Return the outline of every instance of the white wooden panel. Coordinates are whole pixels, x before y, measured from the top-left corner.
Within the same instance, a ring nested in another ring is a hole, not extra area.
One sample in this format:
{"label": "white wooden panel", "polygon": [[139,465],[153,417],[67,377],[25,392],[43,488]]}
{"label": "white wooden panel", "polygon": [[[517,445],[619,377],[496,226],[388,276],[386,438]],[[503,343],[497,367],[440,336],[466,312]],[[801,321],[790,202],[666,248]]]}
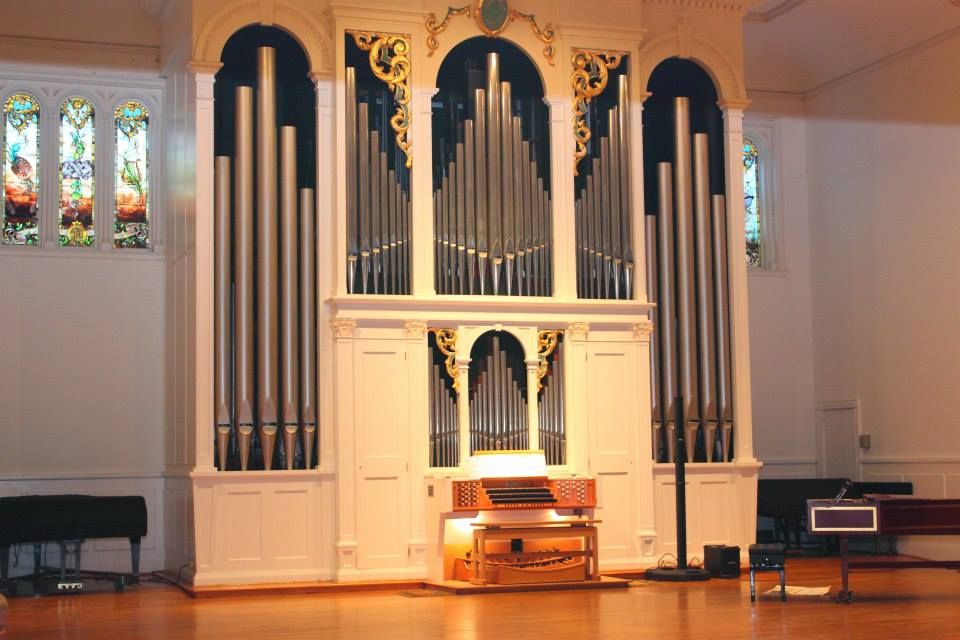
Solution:
{"label": "white wooden panel", "polygon": [[598,535],[601,558],[626,556],[632,551],[634,543],[631,522],[631,508],[613,497],[631,495],[630,478],[629,474],[623,473],[606,473],[597,475],[597,484],[598,494],[608,498],[601,501],[595,513],[597,519],[602,520]]}
{"label": "white wooden panel", "polygon": [[409,390],[405,346],[401,341],[358,341],[355,375],[357,463],[357,565],[359,569],[392,568],[406,566],[409,523],[405,515],[409,508],[408,464],[409,452]]}
{"label": "white wooden panel", "polygon": [[311,507],[308,490],[304,489],[275,491],[264,506],[265,521],[264,525],[267,532],[267,541],[270,556],[279,561],[288,561],[307,560],[309,556],[309,541],[307,536],[311,533],[309,518]]}
{"label": "white wooden panel", "polygon": [[724,544],[734,539],[734,532],[732,527],[735,523],[734,498],[735,494],[730,484],[726,479],[716,481],[705,481],[700,484],[698,512],[702,537],[696,541],[698,551],[705,544]]}
{"label": "white wooden panel", "polygon": [[248,491],[233,491],[225,492],[223,503],[223,512],[225,516],[219,523],[223,525],[224,555],[225,563],[258,561],[263,559],[262,526],[262,493],[259,489]]}

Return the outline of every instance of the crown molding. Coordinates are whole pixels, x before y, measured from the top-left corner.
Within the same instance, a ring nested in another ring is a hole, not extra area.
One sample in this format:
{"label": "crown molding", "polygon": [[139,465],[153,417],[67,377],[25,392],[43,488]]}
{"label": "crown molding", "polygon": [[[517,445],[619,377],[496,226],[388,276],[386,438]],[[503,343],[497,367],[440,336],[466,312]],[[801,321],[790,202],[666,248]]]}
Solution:
{"label": "crown molding", "polygon": [[807,0],[783,0],[782,2],[766,12],[748,12],[744,18],[745,21],[765,23],[775,19],[802,5]]}

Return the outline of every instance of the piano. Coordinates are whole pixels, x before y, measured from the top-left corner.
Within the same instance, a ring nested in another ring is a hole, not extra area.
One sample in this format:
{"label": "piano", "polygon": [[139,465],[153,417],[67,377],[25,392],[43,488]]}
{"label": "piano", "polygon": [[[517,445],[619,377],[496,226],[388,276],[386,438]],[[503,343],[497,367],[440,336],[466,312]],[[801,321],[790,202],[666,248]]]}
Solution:
{"label": "piano", "polygon": [[852,602],[852,593],[849,588],[848,574],[851,569],[864,568],[935,568],[960,569],[960,561],[910,560],[906,561],[876,560],[861,562],[849,561],[849,542],[850,536],[907,535],[960,535],[960,499],[925,499],[894,496],[867,495],[862,499],[850,499],[832,500],[812,499],[807,501],[808,515],[808,534],[838,537],[841,557],[841,572],[842,588],[838,595],[838,601],[848,603]]}

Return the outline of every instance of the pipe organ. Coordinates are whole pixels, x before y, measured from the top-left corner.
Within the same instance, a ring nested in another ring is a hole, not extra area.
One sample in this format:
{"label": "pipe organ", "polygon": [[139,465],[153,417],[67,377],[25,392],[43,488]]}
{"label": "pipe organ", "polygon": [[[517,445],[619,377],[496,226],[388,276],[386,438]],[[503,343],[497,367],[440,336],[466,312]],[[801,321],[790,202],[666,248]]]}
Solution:
{"label": "pipe organ", "polygon": [[410,199],[411,157],[404,138],[409,121],[408,104],[410,98],[405,82],[410,67],[406,55],[408,45],[403,37],[357,32],[351,32],[353,42],[346,45],[354,50],[352,58],[360,62],[357,50],[370,52],[366,63],[346,67],[345,74],[346,179],[347,227],[347,287],[349,293],[370,294],[410,294],[411,243],[410,238],[411,203]]}
{"label": "pipe organ", "polygon": [[[448,87],[444,105],[446,120],[435,132],[433,213],[435,242],[435,289],[439,294],[550,296],[553,290],[552,205],[548,168],[549,158],[538,140],[537,114],[543,107],[527,96],[517,96],[513,82],[502,80],[502,61],[500,53],[491,52],[466,59],[466,90]],[[536,75],[530,75],[527,82],[536,82]],[[482,60],[486,68],[475,69]]]}
{"label": "pipe organ", "polygon": [[[658,162],[656,166],[658,214],[646,216],[646,257],[648,298],[657,303],[657,339],[651,349],[654,457],[658,457],[665,445],[666,459],[672,461],[676,455],[685,455],[687,461],[694,461],[699,439],[707,462],[729,460],[733,425],[728,298],[726,218],[723,195],[711,195],[709,150],[710,140],[707,133],[691,133],[690,99],[682,96],[673,99],[673,162]],[[685,428],[686,451],[678,452],[673,449],[676,428]],[[682,401],[686,425],[675,425],[676,401]]]}
{"label": "pipe organ", "polygon": [[451,331],[442,329],[433,329],[429,335],[429,431],[430,467],[457,467],[459,463],[459,422],[457,384],[455,376],[456,371],[453,361],[455,354],[450,348]]}
{"label": "pipe organ", "polygon": [[[624,53],[611,52],[576,51],[573,56],[574,124],[577,147],[575,155],[575,197],[574,210],[576,237],[577,292],[579,298],[612,299],[632,299],[634,263],[631,232],[632,225],[629,148],[629,98],[627,70]],[[604,91],[609,85],[610,93]]]}
{"label": "pipe organ", "polygon": [[489,332],[475,345],[471,356],[470,379],[470,451],[517,450],[529,449],[529,436],[527,378],[521,349],[513,338],[500,332]]}
{"label": "pipe organ", "polygon": [[538,393],[539,443],[544,453],[548,465],[562,465],[566,463],[566,432],[564,418],[564,363],[562,358],[563,346],[563,336],[558,334],[552,353],[541,356],[542,367],[546,368],[544,375],[540,380],[540,389]]}
{"label": "pipe organ", "polygon": [[[278,133],[276,61],[275,50],[266,46],[257,48],[256,87],[242,85],[235,87],[233,121],[233,158],[218,155],[215,164],[215,381],[217,462],[220,469],[273,468],[278,441],[283,469],[310,468],[315,458],[316,408],[316,353],[315,322],[316,286],[314,189],[297,187],[297,127],[281,126]],[[262,459],[251,461],[253,450],[259,450]]]}

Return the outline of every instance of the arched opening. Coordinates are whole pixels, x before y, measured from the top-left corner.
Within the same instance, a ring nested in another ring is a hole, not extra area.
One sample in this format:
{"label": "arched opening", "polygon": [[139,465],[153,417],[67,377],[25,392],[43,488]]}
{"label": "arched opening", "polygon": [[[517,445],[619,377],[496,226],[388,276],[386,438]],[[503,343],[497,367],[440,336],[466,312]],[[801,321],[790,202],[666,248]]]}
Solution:
{"label": "arched opening", "polygon": [[529,448],[528,396],[523,347],[515,336],[505,331],[488,331],[480,336],[472,345],[469,374],[470,430],[470,451],[516,450]]}
{"label": "arched opening", "polygon": [[703,68],[691,61],[672,57],[656,66],[646,86],[651,95],[643,109],[648,299],[657,303],[656,330],[651,342],[653,455],[656,461],[729,461],[732,450],[733,421],[726,221],[723,120],[714,83]]}
{"label": "arched opening", "polygon": [[459,44],[446,56],[439,70],[432,112],[434,212],[436,257],[435,286],[439,294],[551,296],[552,292],[552,233],[549,125],[549,112],[544,100],[544,88],[538,69],[523,51],[504,39],[476,37]]}

